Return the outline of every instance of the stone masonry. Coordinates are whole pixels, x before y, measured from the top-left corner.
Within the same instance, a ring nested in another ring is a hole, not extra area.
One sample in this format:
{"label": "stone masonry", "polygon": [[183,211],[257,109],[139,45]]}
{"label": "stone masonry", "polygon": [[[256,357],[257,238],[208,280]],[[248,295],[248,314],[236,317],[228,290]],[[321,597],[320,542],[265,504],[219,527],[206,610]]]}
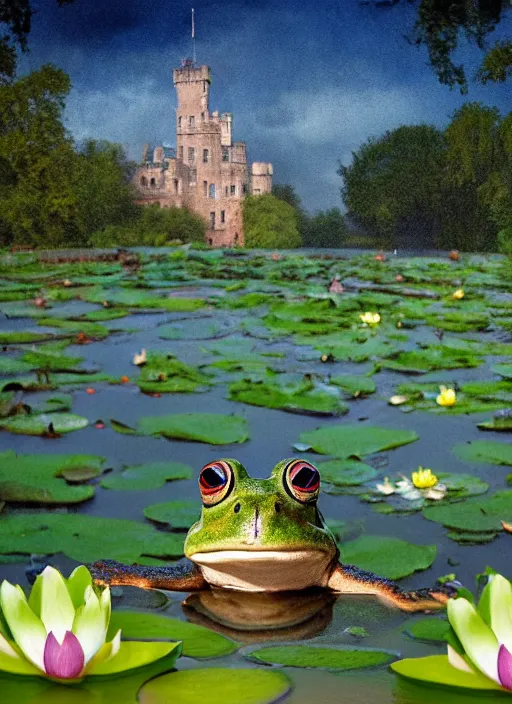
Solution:
{"label": "stone masonry", "polygon": [[141,163],[134,177],[134,183],[140,195],[138,202],[145,205],[157,203],[162,207],[186,207],[201,216],[207,223],[206,242],[215,247],[244,246],[242,203],[247,194],[257,195],[272,192],[272,163],[254,162],[249,175],[245,142],[234,142],[232,136],[232,114],[209,111],[210,69],[207,65],[198,66],[188,59],[172,73],[177,94],[176,129],[176,149],[161,145],[153,149],[145,145]]}

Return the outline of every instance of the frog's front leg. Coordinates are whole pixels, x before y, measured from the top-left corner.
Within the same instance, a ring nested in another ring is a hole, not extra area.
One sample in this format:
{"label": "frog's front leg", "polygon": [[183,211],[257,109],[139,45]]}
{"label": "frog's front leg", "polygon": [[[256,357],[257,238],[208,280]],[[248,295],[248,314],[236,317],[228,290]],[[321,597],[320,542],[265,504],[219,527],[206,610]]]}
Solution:
{"label": "frog's front leg", "polygon": [[172,565],[160,567],[138,565],[128,566],[113,560],[105,560],[94,563],[90,568],[95,583],[105,586],[129,585],[147,589],[163,589],[171,591],[196,591],[208,587],[198,566],[190,560],[185,559]]}
{"label": "frog's front leg", "polygon": [[403,610],[412,612],[443,608],[450,596],[441,590],[422,589],[417,591],[404,591],[394,582],[385,578],[379,577],[371,572],[359,569],[355,566],[339,564],[333,571],[328,583],[328,588],[341,593],[364,594],[374,595],[382,600]]}

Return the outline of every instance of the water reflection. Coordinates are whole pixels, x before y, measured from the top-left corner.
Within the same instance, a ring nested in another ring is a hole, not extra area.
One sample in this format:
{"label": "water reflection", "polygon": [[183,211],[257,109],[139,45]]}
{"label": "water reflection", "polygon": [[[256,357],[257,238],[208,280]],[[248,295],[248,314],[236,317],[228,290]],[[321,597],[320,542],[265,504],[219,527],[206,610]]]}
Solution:
{"label": "water reflection", "polygon": [[260,642],[307,639],[321,634],[331,622],[333,617],[333,607],[336,601],[336,595],[326,591],[312,590],[297,592],[259,593],[224,590],[208,590],[189,595],[182,605],[187,620],[211,629],[242,643],[255,643]]}

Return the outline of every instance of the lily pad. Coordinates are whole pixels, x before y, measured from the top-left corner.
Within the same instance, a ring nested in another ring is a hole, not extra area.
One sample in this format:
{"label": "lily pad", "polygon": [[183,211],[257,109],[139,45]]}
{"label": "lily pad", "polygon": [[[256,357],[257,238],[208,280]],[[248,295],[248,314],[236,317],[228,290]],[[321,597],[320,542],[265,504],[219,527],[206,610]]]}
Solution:
{"label": "lily pad", "polygon": [[160,435],[170,439],[177,439],[207,443],[215,445],[219,445],[245,442],[249,437],[246,419],[238,416],[230,415],[199,413],[185,413],[141,418],[137,424],[138,432],[145,435]]}
{"label": "lily pad", "polygon": [[321,474],[322,481],[331,484],[338,486],[352,486],[359,485],[366,481],[373,479],[377,476],[377,471],[371,466],[356,460],[344,459],[346,460],[332,460],[317,464],[317,467]]}
{"label": "lily pad", "polygon": [[339,375],[331,378],[329,383],[339,386],[351,397],[359,397],[374,393],[376,390],[376,385],[374,380],[366,376],[352,375]]}
{"label": "lily pad", "polygon": [[113,559],[129,564],[139,562],[144,555],[171,559],[183,556],[183,537],[172,533],[159,531],[149,524],[128,520],[103,518],[80,514],[36,513],[20,513],[2,516],[2,531],[0,537],[0,553],[5,554],[21,553],[26,554],[53,554],[61,552],[77,562],[88,563],[103,559]]}
{"label": "lily pad", "polygon": [[267,664],[277,664],[291,667],[310,668],[319,668],[337,671],[350,670],[367,667],[373,667],[391,662],[395,656],[389,652],[378,650],[347,648],[328,648],[317,646],[297,645],[266,647],[256,650],[247,655],[248,659]]}
{"label": "lily pad", "polygon": [[498,411],[490,421],[484,421],[477,424],[478,428],[485,430],[508,432],[512,432],[512,411],[509,409],[506,410]]}
{"label": "lily pad", "polygon": [[502,490],[487,498],[477,498],[469,500],[461,504],[428,507],[423,510],[424,517],[450,528],[463,532],[499,532],[503,530],[501,521],[512,522],[512,491]]}
{"label": "lily pad", "polygon": [[392,670],[404,677],[422,684],[442,685],[467,690],[472,693],[472,690],[485,691],[503,691],[501,687],[492,680],[477,671],[470,673],[457,669],[450,664],[446,655],[433,655],[421,658],[405,659],[391,664]]}
{"label": "lily pad", "polygon": [[80,455],[17,455],[12,451],[0,453],[0,500],[11,502],[58,504],[78,503],[92,498],[95,489],[91,486],[69,486],[66,481],[74,484],[89,480],[101,474],[104,458],[96,456]]}
{"label": "lily pad", "polygon": [[499,375],[508,380],[512,380],[512,364],[498,364],[491,367],[492,372]]}
{"label": "lily pad", "polygon": [[140,370],[140,375],[137,381],[139,388],[144,392],[176,393],[194,391],[199,385],[207,385],[211,383],[210,378],[193,367],[178,360],[173,355],[149,353],[147,357],[147,362]]}
{"label": "lily pad", "polygon": [[412,574],[416,571],[424,570],[431,566],[436,556],[436,545],[417,545],[400,539],[380,536],[363,536],[351,542],[343,544],[340,548],[342,562],[346,564],[353,564],[362,569],[368,570],[389,579],[399,579]]}
{"label": "lily pad", "polygon": [[326,427],[302,433],[299,438],[300,442],[309,444],[314,451],[323,454],[332,455],[339,458],[345,458],[353,456],[360,457],[407,444],[416,441],[419,437],[414,431],[386,428],[374,426],[353,425],[339,425]]}
{"label": "lily pad", "polygon": [[475,441],[470,443],[456,445],[452,449],[455,454],[463,460],[470,462],[486,463],[512,466],[512,445],[489,441]]}
{"label": "lily pad", "polygon": [[144,508],[144,514],[147,518],[156,522],[168,525],[173,529],[187,529],[198,520],[201,512],[201,508],[198,502],[183,500],[181,501],[172,501],[161,503],[153,504]]}
{"label": "lily pad", "polygon": [[139,694],[139,704],[166,704],[172,701],[173,704],[195,704],[202,701],[211,704],[271,704],[282,700],[291,688],[291,683],[284,673],[252,669],[216,668],[214,669],[198,669],[177,672],[154,679],[143,687]]}
{"label": "lily pad", "polygon": [[0,421],[0,428],[17,434],[34,435],[38,435],[42,436],[55,434],[60,435],[84,428],[90,423],[86,418],[70,413],[43,413],[36,415],[32,414],[24,415],[16,415]]}
{"label": "lily pad", "polygon": [[112,473],[102,479],[101,486],[106,489],[117,490],[140,491],[145,490],[158,489],[164,486],[167,481],[191,479],[193,470],[188,465],[172,462],[154,462],[125,468],[121,473]]}
{"label": "lily pad", "polygon": [[174,340],[181,340],[188,339],[190,340],[211,339],[219,338],[233,333],[234,328],[233,324],[228,321],[220,321],[210,318],[199,318],[186,321],[177,321],[174,323],[163,325],[158,327],[158,335],[161,339]]}
{"label": "lily pad", "polygon": [[226,656],[236,651],[238,647],[233,641],[209,629],[168,616],[160,614],[115,610],[112,614],[107,639],[112,638],[120,628],[125,639],[159,639],[183,642],[183,655],[195,658],[209,658]]}
{"label": "lily pad", "polygon": [[402,629],[406,634],[415,639],[423,641],[446,642],[447,636],[451,629],[449,621],[438,618],[423,618],[420,620],[416,620],[406,623]]}

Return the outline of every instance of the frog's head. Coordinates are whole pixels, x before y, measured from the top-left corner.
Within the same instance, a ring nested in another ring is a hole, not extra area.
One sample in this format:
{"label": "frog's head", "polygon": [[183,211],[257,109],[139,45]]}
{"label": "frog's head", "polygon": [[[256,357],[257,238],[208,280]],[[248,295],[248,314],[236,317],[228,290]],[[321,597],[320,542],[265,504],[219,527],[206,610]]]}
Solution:
{"label": "frog's head", "polygon": [[199,486],[203,503],[201,518],[189,531],[185,544],[185,555],[201,566],[204,576],[210,584],[241,589],[260,590],[290,590],[325,584],[330,570],[338,555],[337,546],[317,507],[320,484],[319,471],[307,461],[298,459],[283,460],[274,469],[268,479],[253,479],[237,460],[221,459],[204,466],[199,475]]}

